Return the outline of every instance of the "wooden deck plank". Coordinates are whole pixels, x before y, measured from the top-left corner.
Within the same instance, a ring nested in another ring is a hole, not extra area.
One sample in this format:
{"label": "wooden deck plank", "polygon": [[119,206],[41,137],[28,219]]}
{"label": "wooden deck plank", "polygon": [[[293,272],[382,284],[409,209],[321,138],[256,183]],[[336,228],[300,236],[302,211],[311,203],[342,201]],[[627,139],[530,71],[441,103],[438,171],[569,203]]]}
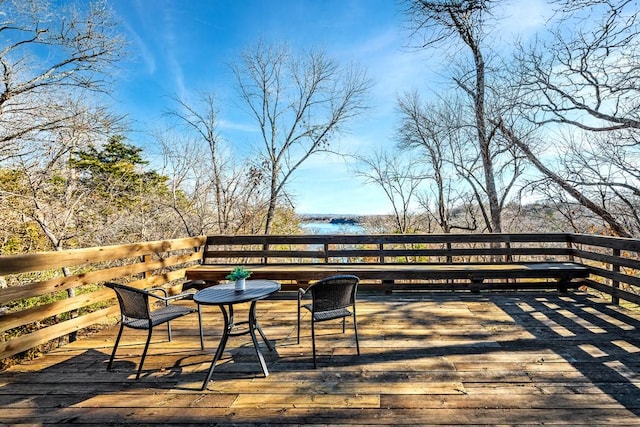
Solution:
{"label": "wooden deck plank", "polygon": [[123,414],[122,408],[63,408],[56,412],[40,417],[34,417],[26,410],[11,410],[6,412],[6,420],[10,422],[76,424],[102,426],[111,424],[148,425],[176,425],[176,420],[185,425],[323,425],[399,425],[447,425],[451,426],[470,425],[543,425],[590,426],[598,425],[637,426],[637,415],[627,409],[569,409],[475,408],[418,408],[336,408],[260,408],[255,406],[243,408],[169,408],[143,408]]}
{"label": "wooden deck plank", "polygon": [[[248,337],[232,337],[206,391],[199,390],[220,337],[221,320],[219,311],[208,306],[204,311],[206,351],[199,348],[196,319],[182,318],[173,323],[174,341],[168,342],[162,329],[155,333],[141,379],[133,380],[145,334],[127,329],[112,372],[105,371],[117,329],[99,332],[28,363],[0,372],[0,425],[64,423],[80,425],[209,425],[213,424],[344,425],[534,425],[640,425],[640,315],[579,294],[559,295],[552,292],[524,294],[429,294],[359,295],[358,309],[361,355],[357,357],[350,323],[344,336],[339,323],[317,325],[318,369],[312,369],[309,317],[304,319],[300,345],[296,343],[295,301],[288,299],[260,301],[257,317],[276,350],[271,352],[261,345],[271,375],[263,377]],[[246,310],[237,310],[238,319],[246,315]]]}

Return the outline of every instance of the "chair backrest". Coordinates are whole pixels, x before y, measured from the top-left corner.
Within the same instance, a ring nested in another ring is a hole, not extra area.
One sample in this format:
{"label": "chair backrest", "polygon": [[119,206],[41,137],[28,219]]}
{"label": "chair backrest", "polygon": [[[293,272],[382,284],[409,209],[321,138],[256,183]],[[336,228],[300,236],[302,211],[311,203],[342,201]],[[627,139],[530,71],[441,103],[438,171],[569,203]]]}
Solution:
{"label": "chair backrest", "polygon": [[122,315],[130,319],[150,319],[149,295],[146,291],[117,283],[107,282],[104,285],[114,290],[118,299]]}
{"label": "chair backrest", "polygon": [[352,275],[336,275],[320,280],[308,287],[312,294],[312,311],[317,312],[345,308],[355,304],[355,298],[359,281],[359,277]]}

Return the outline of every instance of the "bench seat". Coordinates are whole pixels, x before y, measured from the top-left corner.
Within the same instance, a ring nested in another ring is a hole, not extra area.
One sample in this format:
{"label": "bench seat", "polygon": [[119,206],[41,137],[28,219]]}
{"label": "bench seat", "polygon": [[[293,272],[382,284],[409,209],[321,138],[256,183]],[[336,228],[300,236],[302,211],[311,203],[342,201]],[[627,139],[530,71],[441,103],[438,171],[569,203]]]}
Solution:
{"label": "bench seat", "polygon": [[[565,291],[574,280],[589,277],[589,268],[581,264],[570,262],[535,262],[521,263],[514,262],[510,263],[428,264],[429,263],[416,264],[406,263],[402,264],[334,263],[321,263],[299,264],[286,263],[276,264],[244,264],[252,273],[251,279],[269,279],[283,281],[294,281],[300,285],[336,274],[354,274],[362,280],[379,280],[384,284],[386,290],[390,290],[396,280],[468,280],[472,290],[478,290],[485,280],[530,279],[540,279],[555,280],[560,291]],[[187,270],[186,275],[189,280],[203,280],[214,283],[224,280],[234,265],[216,264],[204,264]]]}

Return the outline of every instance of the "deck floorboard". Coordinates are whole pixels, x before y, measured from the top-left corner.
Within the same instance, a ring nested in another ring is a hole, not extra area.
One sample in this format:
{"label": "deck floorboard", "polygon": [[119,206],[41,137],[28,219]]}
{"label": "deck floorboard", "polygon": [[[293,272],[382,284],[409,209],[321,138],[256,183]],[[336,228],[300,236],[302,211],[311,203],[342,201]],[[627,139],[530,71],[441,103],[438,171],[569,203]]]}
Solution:
{"label": "deck floorboard", "polygon": [[[356,356],[352,327],[343,335],[339,321],[318,324],[318,369],[313,370],[308,314],[303,321],[301,344],[296,343],[296,302],[292,299],[270,299],[257,303],[257,318],[276,349],[272,352],[262,347],[271,375],[263,378],[249,336],[232,337],[206,391],[200,389],[221,334],[222,320],[218,308],[204,306],[205,352],[200,350],[195,315],[173,322],[173,342],[167,342],[163,328],[155,332],[141,379],[134,380],[145,334],[127,329],[112,372],[105,371],[117,328],[100,331],[30,362],[0,372],[0,425],[41,425],[61,423],[81,425],[423,425],[640,425],[640,313],[616,307],[583,293],[546,293],[438,294],[359,294],[358,321],[362,355]],[[246,316],[245,307],[235,310],[238,320]]]}

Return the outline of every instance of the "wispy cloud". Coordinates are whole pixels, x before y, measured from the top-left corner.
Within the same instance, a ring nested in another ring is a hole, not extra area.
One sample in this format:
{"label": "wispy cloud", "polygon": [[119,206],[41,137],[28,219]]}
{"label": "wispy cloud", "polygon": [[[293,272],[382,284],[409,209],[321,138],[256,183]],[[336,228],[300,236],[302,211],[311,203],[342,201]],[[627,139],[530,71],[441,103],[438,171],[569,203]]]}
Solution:
{"label": "wispy cloud", "polygon": [[139,53],[142,60],[145,65],[146,70],[148,74],[153,74],[156,70],[156,62],[155,58],[144,41],[137,33],[133,31],[129,25],[125,24],[125,28],[126,27],[130,35],[133,39],[137,48],[137,52]]}
{"label": "wispy cloud", "polygon": [[185,85],[184,73],[180,62],[177,55],[178,51],[177,32],[176,28],[185,25],[185,22],[175,22],[176,13],[171,2],[165,2],[162,8],[163,36],[164,45],[163,48],[168,67],[167,72],[173,80],[178,98],[186,101],[188,96],[188,91]]}
{"label": "wispy cloud", "polygon": [[224,119],[218,120],[219,129],[225,131],[232,131],[249,132],[254,133],[259,131],[259,127],[255,123],[251,122],[241,122]]}
{"label": "wispy cloud", "polygon": [[[156,60],[149,46],[145,41],[143,36],[135,28],[137,22],[130,22],[122,17],[120,23],[124,28],[129,38],[132,42],[133,47],[131,50],[134,57],[141,59],[145,66],[146,72],[148,74],[153,74],[156,70]],[[138,21],[143,21],[145,17],[145,13],[143,6],[139,0],[133,2],[135,14],[129,18]]]}

